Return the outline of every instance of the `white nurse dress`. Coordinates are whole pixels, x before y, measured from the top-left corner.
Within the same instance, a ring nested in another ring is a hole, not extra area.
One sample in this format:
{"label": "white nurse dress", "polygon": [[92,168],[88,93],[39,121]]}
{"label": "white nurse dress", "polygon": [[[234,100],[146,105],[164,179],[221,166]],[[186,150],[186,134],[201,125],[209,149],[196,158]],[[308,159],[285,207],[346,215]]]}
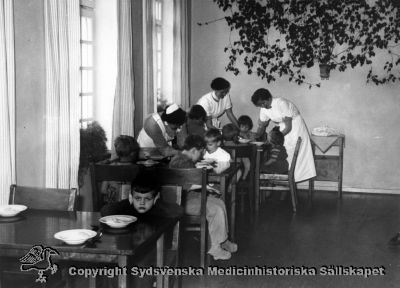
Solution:
{"label": "white nurse dress", "polygon": [[230,94],[225,95],[225,97],[219,100],[217,96],[216,96],[214,91],[209,93],[208,93],[203,96],[198,100],[197,104],[202,106],[206,112],[208,117],[211,117],[213,125],[217,128],[221,128],[220,125],[218,118],[224,114],[226,110],[232,108],[232,104],[230,96]]}
{"label": "white nurse dress", "polygon": [[270,120],[278,124],[279,124],[281,132],[285,127],[283,120],[286,117],[292,117],[292,129],[285,137],[285,141],[284,145],[287,151],[289,165],[291,164],[297,140],[299,136],[303,139],[300,148],[297,160],[295,172],[295,181],[300,182],[316,176],[315,164],[312,151],[311,142],[306,124],[301,116],[299,111],[295,105],[284,98],[272,97],[271,109],[261,108],[260,113],[260,120],[263,122]]}

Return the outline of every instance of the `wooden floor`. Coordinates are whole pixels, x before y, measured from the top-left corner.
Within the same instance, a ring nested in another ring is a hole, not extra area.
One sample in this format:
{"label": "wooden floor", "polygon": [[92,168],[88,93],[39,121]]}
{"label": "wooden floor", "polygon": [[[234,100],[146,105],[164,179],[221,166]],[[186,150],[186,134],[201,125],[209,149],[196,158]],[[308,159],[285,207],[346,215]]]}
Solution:
{"label": "wooden floor", "polygon": [[[240,250],[228,261],[216,261],[211,265],[218,265],[222,267],[264,266],[271,267],[295,268],[304,266],[308,268],[316,268],[318,273],[322,266],[327,266],[384,267],[385,276],[371,276],[367,278],[360,276],[223,276],[193,277],[184,278],[183,287],[302,287],[308,288],[315,287],[400,287],[400,247],[392,247],[387,244],[389,240],[400,228],[400,197],[389,195],[353,194],[344,193],[342,201],[337,200],[336,193],[324,192],[315,192],[312,204],[308,203],[306,193],[300,195],[300,202],[297,214],[292,214],[289,200],[285,201],[278,201],[278,195],[273,195],[262,207],[258,225],[252,226],[248,224],[248,215],[238,216],[237,242]],[[185,265],[198,265],[194,257],[186,257]]]}
{"label": "wooden floor", "polygon": [[[384,267],[385,275],[365,278],[361,276],[289,276],[207,276],[203,277],[193,276],[183,278],[183,287],[269,287],[317,288],[324,287],[400,287],[400,247],[392,247],[387,244],[389,240],[400,228],[400,196],[344,193],[342,201],[337,200],[335,193],[325,192],[315,192],[312,206],[308,203],[306,193],[300,193],[300,201],[297,215],[292,213],[289,199],[285,201],[278,201],[279,195],[274,195],[262,206],[258,225],[249,225],[249,215],[238,215],[237,228],[237,242],[240,250],[228,261],[214,261],[211,265],[222,267],[251,267],[260,266],[286,268],[290,271],[302,267],[319,270],[322,265],[339,267]],[[199,266],[198,250],[199,244],[194,234],[186,234],[184,241],[184,265]],[[82,288],[88,284],[81,280]]]}

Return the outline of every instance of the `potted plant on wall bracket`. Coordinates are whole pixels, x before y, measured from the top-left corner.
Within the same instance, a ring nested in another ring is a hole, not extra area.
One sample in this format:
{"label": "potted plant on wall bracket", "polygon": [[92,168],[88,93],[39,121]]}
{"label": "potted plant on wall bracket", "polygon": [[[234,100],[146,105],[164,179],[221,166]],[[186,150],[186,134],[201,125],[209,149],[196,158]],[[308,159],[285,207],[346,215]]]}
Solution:
{"label": "potted plant on wall bracket", "polygon": [[[346,0],[342,1],[330,0],[284,0],[267,1],[245,0],[213,0],[227,15],[220,19],[198,24],[208,24],[225,20],[231,31],[230,40],[224,51],[228,54],[228,61],[225,69],[237,75],[241,72],[238,67],[244,66],[248,74],[255,74],[269,83],[283,77],[287,78],[291,82],[319,87],[321,83],[312,83],[306,76],[305,71],[315,65],[319,65],[325,72],[321,70],[323,78],[329,77],[328,70],[342,72],[358,66],[369,65],[369,72],[366,78],[367,82],[371,81],[377,85],[400,80],[400,8],[397,0],[378,0],[374,1],[360,0]],[[377,55],[379,55],[379,61],[375,61]],[[383,68],[378,67],[382,63]]]}

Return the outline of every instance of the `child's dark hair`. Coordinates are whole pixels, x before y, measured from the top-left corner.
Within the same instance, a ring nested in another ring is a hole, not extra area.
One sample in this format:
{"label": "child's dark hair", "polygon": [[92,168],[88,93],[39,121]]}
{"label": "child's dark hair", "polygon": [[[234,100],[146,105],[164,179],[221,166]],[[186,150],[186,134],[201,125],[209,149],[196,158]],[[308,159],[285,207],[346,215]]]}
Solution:
{"label": "child's dark hair", "polygon": [[204,137],[206,138],[210,138],[215,139],[213,140],[217,142],[219,141],[223,142],[222,141],[223,138],[221,133],[218,129],[214,128],[212,128],[210,129],[206,132]]}
{"label": "child's dark hair", "polygon": [[230,123],[223,126],[222,131],[223,140],[226,141],[236,141],[239,139],[237,139],[239,135],[240,131],[234,124]]}
{"label": "child's dark hair", "polygon": [[184,150],[189,150],[193,148],[197,149],[198,150],[204,149],[206,146],[206,144],[204,138],[198,135],[188,135],[184,142],[183,149]]}
{"label": "child's dark hair", "polygon": [[141,175],[137,175],[139,176],[136,181],[132,182],[131,187],[131,192],[132,196],[134,191],[135,192],[142,194],[152,192],[153,197],[154,197],[159,193],[160,187],[157,183],[157,181],[154,181],[154,176],[149,173],[142,173]]}
{"label": "child's dark hair", "polygon": [[247,126],[248,126],[250,131],[253,127],[253,123],[252,119],[248,116],[247,115],[243,115],[238,118],[238,123],[240,127],[240,125]]}
{"label": "child's dark hair", "polygon": [[200,105],[193,105],[190,110],[188,114],[188,117],[189,119],[206,121],[207,114],[204,108]]}
{"label": "child's dark hair", "polygon": [[280,131],[278,126],[275,126],[270,132],[270,142],[275,145],[280,145],[281,147],[284,143],[284,136],[282,132]]}
{"label": "child's dark hair", "polygon": [[120,135],[115,139],[114,144],[115,150],[118,157],[125,157],[129,156],[133,153],[138,151],[140,148],[138,143],[133,137],[126,135]]}

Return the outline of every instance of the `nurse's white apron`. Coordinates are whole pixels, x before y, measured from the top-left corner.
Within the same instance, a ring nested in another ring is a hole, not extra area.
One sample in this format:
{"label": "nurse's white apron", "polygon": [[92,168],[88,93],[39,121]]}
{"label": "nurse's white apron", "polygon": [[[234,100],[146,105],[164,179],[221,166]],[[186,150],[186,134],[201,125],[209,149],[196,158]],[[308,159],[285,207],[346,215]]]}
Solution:
{"label": "nurse's white apron", "polygon": [[[293,107],[292,126],[292,130],[285,136],[285,140],[284,145],[287,151],[288,156],[287,160],[289,163],[289,167],[290,167],[298,137],[300,136],[302,140],[296,164],[295,173],[294,177],[296,182],[300,182],[316,176],[315,164],[312,151],[311,142],[307,128],[306,124],[301,116],[298,111],[297,108]],[[286,127],[283,121],[283,116],[281,112],[276,109],[275,110],[273,105],[271,109],[267,109],[263,108],[265,114],[267,114],[271,121],[278,123],[280,127],[280,132]]]}
{"label": "nurse's white apron", "polygon": [[[138,136],[137,141],[140,147],[156,147],[156,146],[153,140],[146,132],[144,128],[142,128]],[[171,142],[173,139],[173,137],[169,136],[167,132],[164,124],[159,114],[158,113],[154,113],[151,117],[155,120],[157,124],[160,128],[163,136],[170,146],[171,146]]]}

